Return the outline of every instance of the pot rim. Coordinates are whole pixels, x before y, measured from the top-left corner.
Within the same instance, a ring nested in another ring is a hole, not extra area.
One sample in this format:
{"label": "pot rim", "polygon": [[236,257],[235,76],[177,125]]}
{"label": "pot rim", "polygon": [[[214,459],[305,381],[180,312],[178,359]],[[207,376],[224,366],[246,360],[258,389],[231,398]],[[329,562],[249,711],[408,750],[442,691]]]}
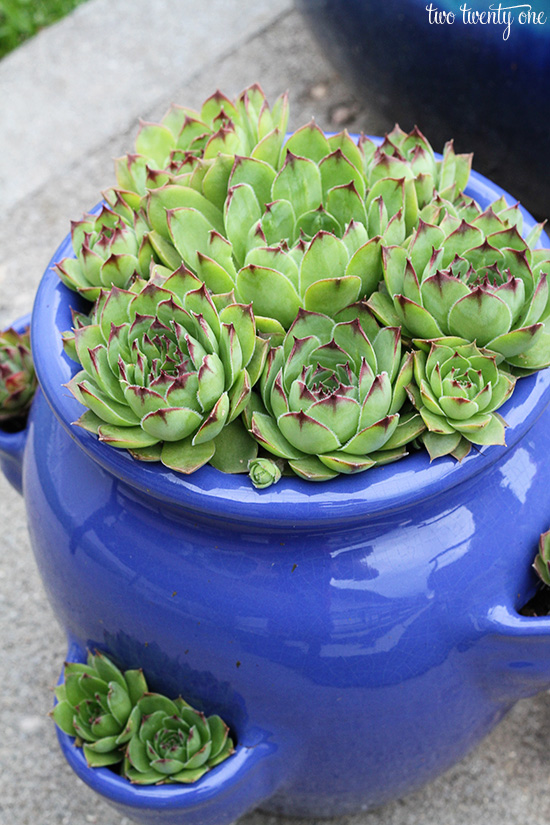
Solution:
{"label": "pot rim", "polygon": [[[519,379],[512,397],[499,411],[508,423],[506,446],[488,446],[476,448],[459,464],[448,455],[431,463],[427,451],[418,451],[396,462],[354,475],[341,475],[330,481],[315,483],[296,478],[283,477],[276,485],[263,490],[254,488],[247,475],[228,475],[208,465],[188,476],[170,470],[159,463],[143,463],[132,458],[127,451],[101,444],[96,436],[72,425],[85,409],[63,387],[80,368],[63,351],[61,333],[72,327],[71,308],[82,307],[88,303],[63,285],[53,270],[53,264],[64,257],[73,255],[70,233],[54,253],[37,290],[32,317],[32,346],[36,372],[44,395],[53,412],[75,443],[105,470],[143,494],[197,513],[242,522],[295,526],[344,521],[349,522],[416,505],[421,501],[444,492],[487,470],[518,442],[534,424],[550,401],[550,369],[542,370],[531,376]],[[483,208],[503,195],[511,206],[516,202],[509,194],[480,174],[472,171],[466,194],[473,195]],[[526,232],[536,224],[533,217],[521,206]],[[544,232],[542,237],[549,247],[550,240]]]}

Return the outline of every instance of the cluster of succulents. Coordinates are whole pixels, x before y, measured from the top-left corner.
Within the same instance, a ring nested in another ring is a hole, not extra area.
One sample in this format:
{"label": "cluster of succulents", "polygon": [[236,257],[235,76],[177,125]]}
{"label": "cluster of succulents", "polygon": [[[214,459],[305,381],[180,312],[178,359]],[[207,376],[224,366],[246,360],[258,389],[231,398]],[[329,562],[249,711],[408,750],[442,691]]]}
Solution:
{"label": "cluster of succulents", "polygon": [[11,328],[0,333],[0,428],[17,430],[24,425],[37,385],[33,364],[30,345],[30,337],[28,329],[20,333]]}
{"label": "cluster of succulents", "polygon": [[65,663],[64,680],[56,689],[56,704],[52,713],[53,720],[63,732],[75,738],[75,744],[82,748],[90,767],[116,766],[122,776],[135,784],[194,783],[208,771],[228,758],[235,750],[227,726],[219,716],[206,716],[193,708],[180,697],[172,700],[161,694],[150,692],[144,675],[140,669],[122,671],[103,653],[88,654],[87,664]]}
{"label": "cluster of succulents", "polygon": [[320,481],[399,459],[412,449],[427,448],[432,459],[448,454],[462,461],[473,445],[503,444],[505,423],[496,411],[512,394],[516,378],[550,365],[550,251],[537,248],[541,225],[524,238],[521,209],[500,199],[484,210],[466,192],[472,157],[456,154],[450,141],[439,158],[418,128],[407,134],[396,126],[381,142],[343,132],[327,137],[312,120],[285,138],[289,102],[283,95],[271,109],[257,84],[232,101],[217,91],[197,113],[174,105],[159,124],[142,124],[133,153],[116,161],[117,184],[107,191],[102,211],[73,224],[74,257],[58,262],[57,271],[66,285],[95,303],[90,313],[75,313],[74,331],[65,335],[66,349],[83,367],[68,386],[89,411],[77,422],[112,446],[129,449],[136,458],[159,462],[187,474],[208,462],[227,472],[247,472],[258,489],[275,482],[285,473]]}

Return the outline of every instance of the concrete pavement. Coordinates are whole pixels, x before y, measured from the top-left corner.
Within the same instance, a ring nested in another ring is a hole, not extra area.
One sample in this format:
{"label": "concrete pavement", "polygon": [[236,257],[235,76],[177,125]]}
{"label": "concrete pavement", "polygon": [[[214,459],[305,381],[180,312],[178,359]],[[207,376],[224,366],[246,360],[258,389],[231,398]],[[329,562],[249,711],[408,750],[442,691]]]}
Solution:
{"label": "concrete pavement", "polygon": [[[2,327],[30,308],[37,283],[57,245],[69,229],[69,223],[99,200],[100,191],[114,181],[112,158],[131,149],[139,118],[156,120],[172,101],[196,107],[218,86],[231,96],[258,79],[271,99],[290,88],[293,127],[314,116],[327,129],[342,127],[378,133],[391,126],[382,116],[357,104],[352,92],[332,70],[288,0],[240,0],[236,3],[210,0],[90,0],[70,16],[0,62],[0,98],[3,107],[0,134],[0,323]],[[27,539],[23,502],[0,477],[0,524],[2,528],[2,553],[0,557],[0,675],[0,771],[3,781],[0,809],[0,825],[129,825],[74,776],[58,752],[53,726],[46,715],[52,703],[51,687],[55,684],[65,653],[65,643],[44,594]],[[519,703],[496,731],[470,756],[430,786],[381,810],[333,821],[335,825],[499,825],[546,825],[550,819],[550,700],[544,695]],[[288,825],[292,822],[255,812],[244,817],[238,825]]]}

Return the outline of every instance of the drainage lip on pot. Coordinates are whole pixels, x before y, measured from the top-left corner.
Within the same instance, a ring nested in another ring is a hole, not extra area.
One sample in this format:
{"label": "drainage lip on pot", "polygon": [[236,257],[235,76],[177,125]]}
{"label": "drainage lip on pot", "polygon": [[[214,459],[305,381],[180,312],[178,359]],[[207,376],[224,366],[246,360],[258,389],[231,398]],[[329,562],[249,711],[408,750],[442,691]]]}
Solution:
{"label": "drainage lip on pot", "polygon": [[[319,483],[284,477],[275,485],[264,490],[255,489],[246,475],[227,475],[208,464],[189,476],[176,473],[159,464],[137,462],[125,451],[101,444],[97,437],[71,424],[82,414],[83,408],[64,386],[80,368],[63,351],[61,333],[72,326],[71,306],[82,310],[88,303],[63,285],[52,269],[53,264],[64,257],[73,255],[70,234],[55,252],[38,288],[32,319],[32,342],[36,371],[45,396],[54,413],[74,441],[101,466],[116,477],[148,496],[206,515],[240,523],[270,523],[308,529],[312,523],[334,523],[343,518],[349,523],[393,509],[412,506],[486,471],[520,440],[534,424],[550,401],[550,371],[544,370],[519,380],[511,399],[499,410],[509,425],[506,438],[507,446],[487,446],[474,449],[460,464],[448,455],[431,463],[427,451],[420,451],[396,462],[355,475],[340,475],[336,479]],[[472,172],[466,194],[475,197],[483,209],[503,195],[511,206],[515,201],[506,192],[478,173]],[[525,230],[529,231],[535,224],[534,218],[522,207]],[[544,232],[541,239],[550,246],[550,239]]]}

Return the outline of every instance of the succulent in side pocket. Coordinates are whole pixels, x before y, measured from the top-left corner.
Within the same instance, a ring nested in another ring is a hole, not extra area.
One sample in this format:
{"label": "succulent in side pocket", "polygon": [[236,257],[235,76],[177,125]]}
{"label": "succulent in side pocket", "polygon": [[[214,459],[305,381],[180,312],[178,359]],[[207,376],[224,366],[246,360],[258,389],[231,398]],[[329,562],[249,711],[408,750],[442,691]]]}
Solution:
{"label": "succulent in side pocket", "polygon": [[0,427],[7,427],[15,429],[23,426],[36,390],[37,384],[30,347],[30,337],[28,329],[21,333],[11,328],[0,333]]}
{"label": "succulent in side pocket", "polygon": [[124,758],[124,749],[141,719],[141,712],[137,706],[139,700],[148,690],[146,681],[141,670],[129,670],[122,673],[105,654],[96,651],[95,655],[89,653],[87,664],[65,663],[64,682],[56,688],[57,703],[52,713],[54,721],[62,731],[76,738],[78,745],[83,747],[84,753],[90,767],[102,767],[122,762]]}
{"label": "succulent in side pocket", "polygon": [[535,558],[533,566],[536,572],[544,584],[550,586],[550,530],[540,535],[539,544],[539,550],[537,555]]}
{"label": "succulent in side pocket", "polygon": [[233,743],[227,726],[218,715],[207,717],[190,706],[182,699],[171,700],[159,694],[147,694],[137,704],[142,721],[131,737],[126,750],[123,773],[132,783],[144,785],[171,783],[192,783],[198,780],[209,770],[228,758],[234,751]]}

